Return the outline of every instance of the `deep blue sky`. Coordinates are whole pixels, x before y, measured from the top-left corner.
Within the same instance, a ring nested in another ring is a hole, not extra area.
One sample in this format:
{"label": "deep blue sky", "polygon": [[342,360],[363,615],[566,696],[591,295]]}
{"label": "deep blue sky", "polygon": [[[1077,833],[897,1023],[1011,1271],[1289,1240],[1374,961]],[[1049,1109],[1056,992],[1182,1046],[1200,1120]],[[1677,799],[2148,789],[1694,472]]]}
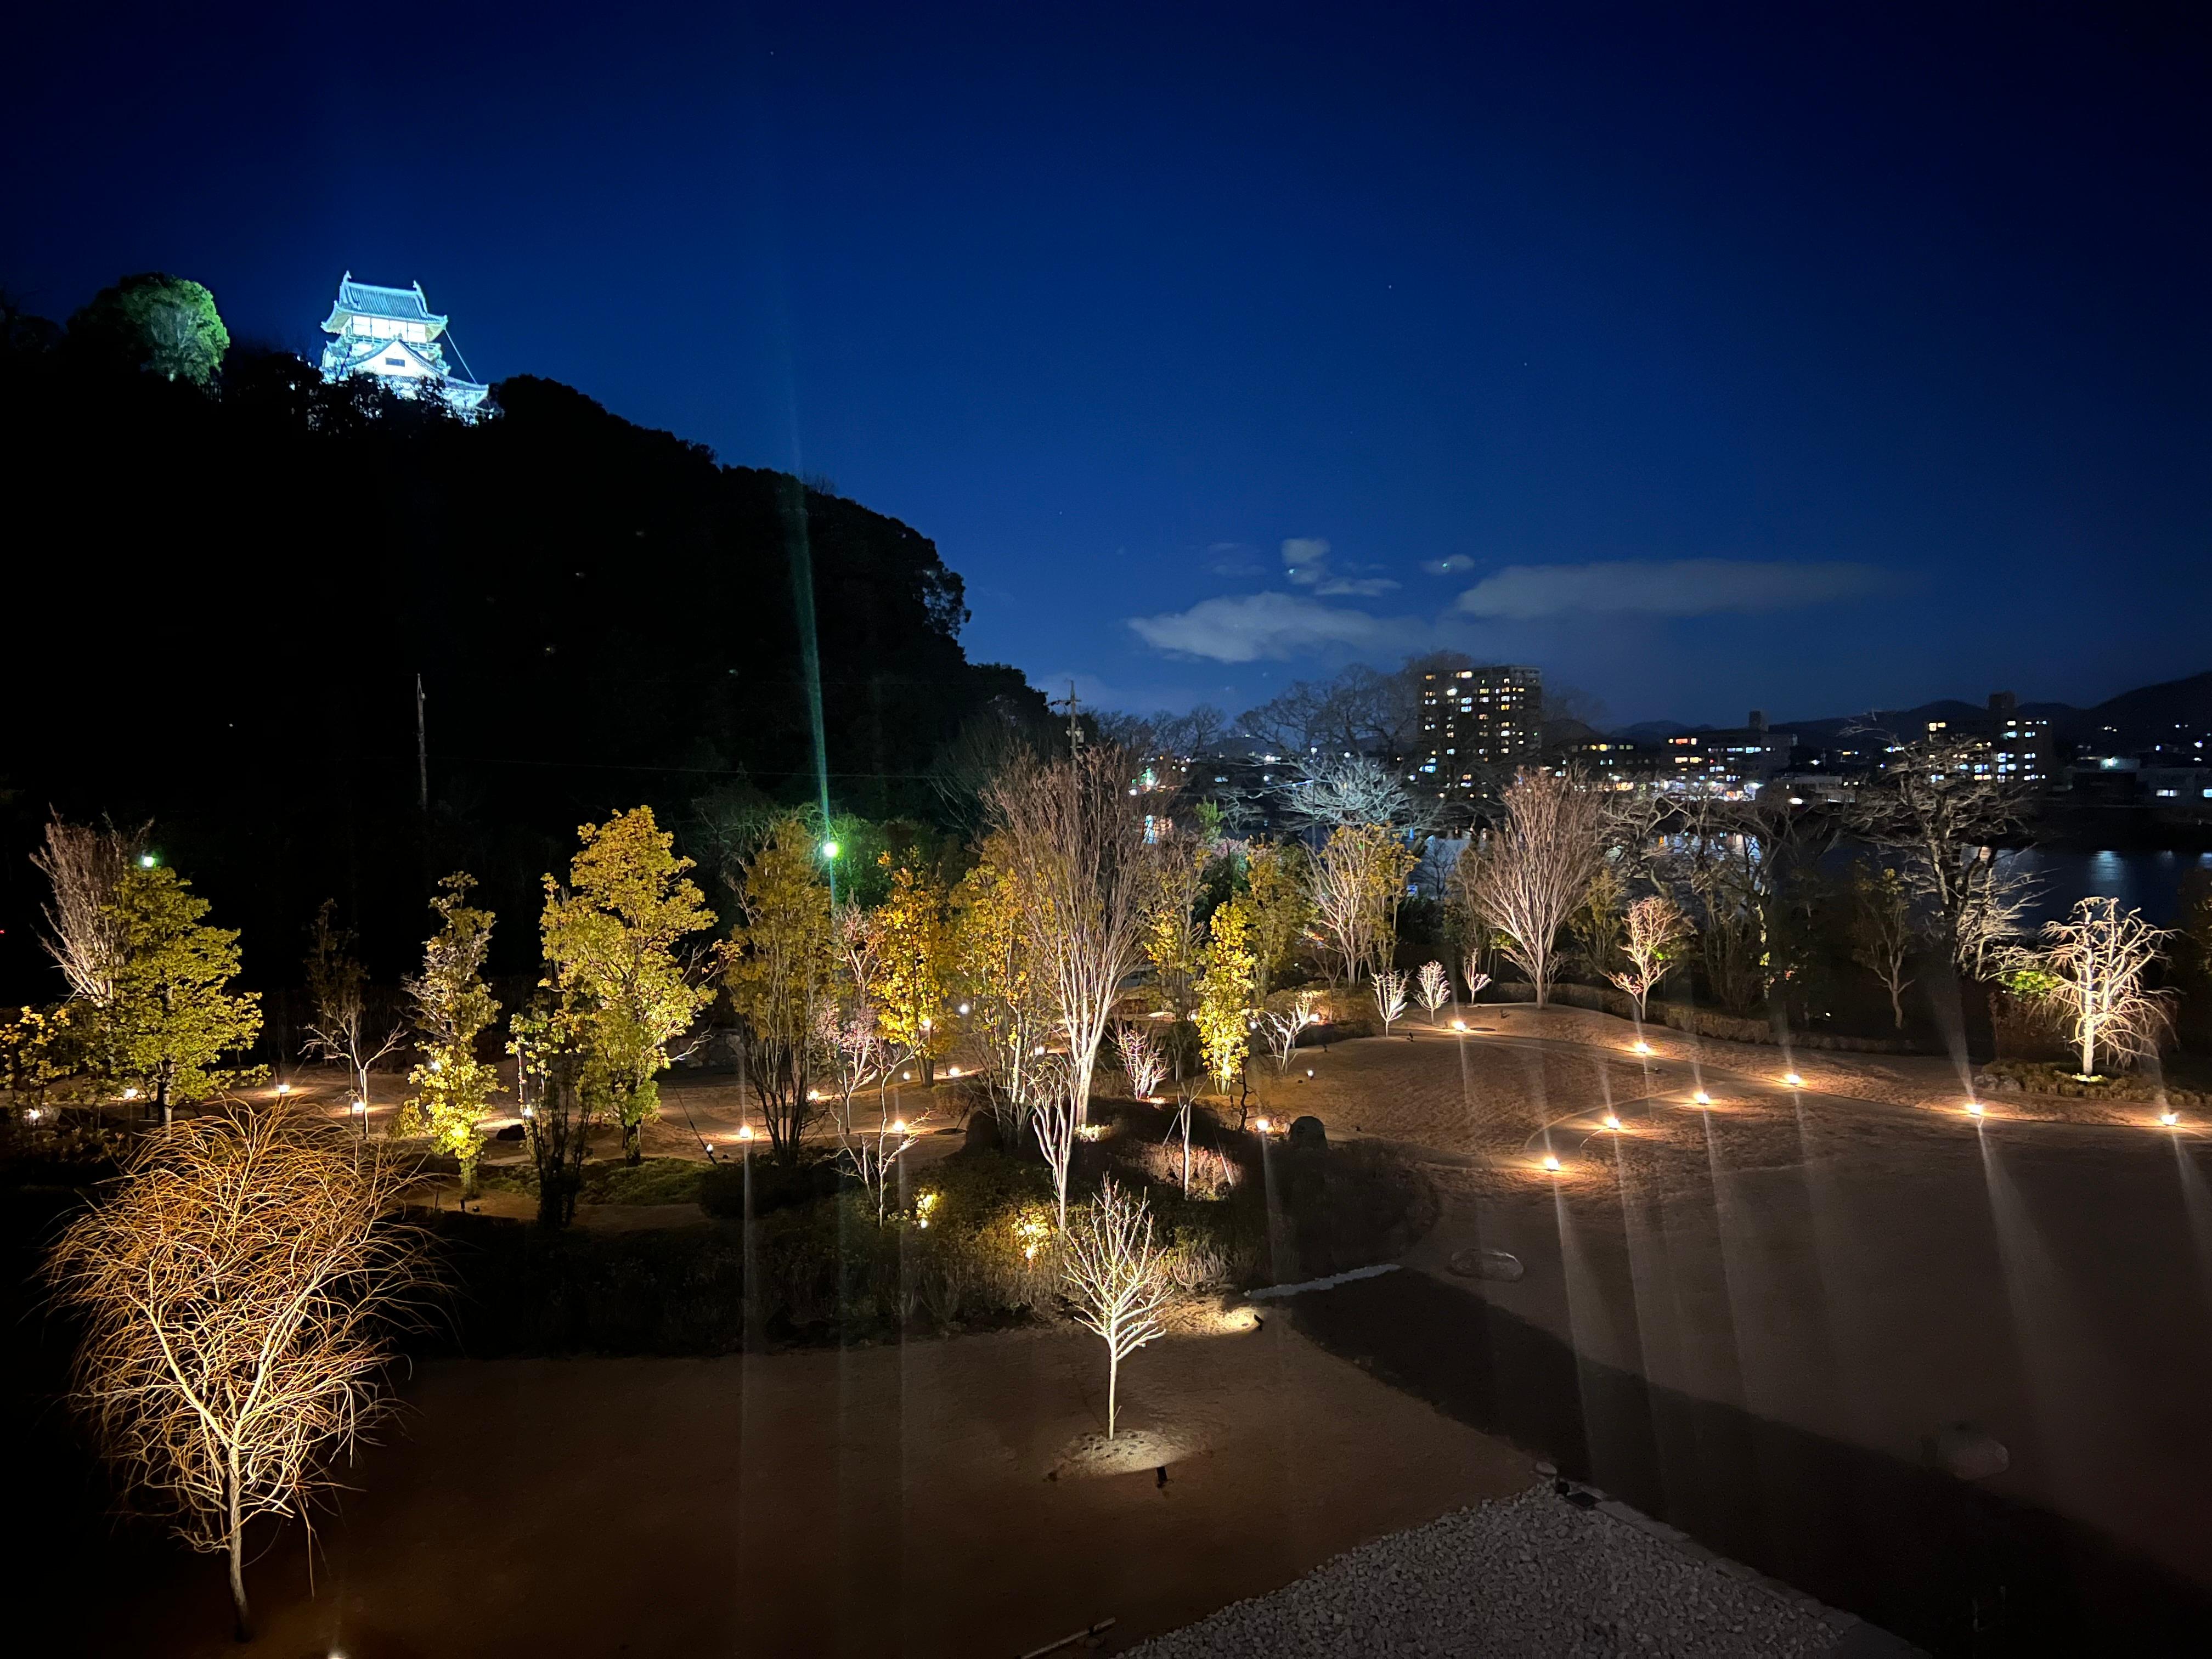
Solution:
{"label": "deep blue sky", "polygon": [[1722,7],[890,7],[72,9],[16,26],[0,140],[9,160],[0,283],[34,309],[62,316],[121,271],[165,268],[209,283],[234,333],[312,348],[338,275],[424,285],[480,375],[547,374],[743,463],[797,466],[930,534],[969,586],[969,648],[1127,707],[1258,702],[1293,677],[1442,643],[1536,665],[1597,698],[1610,721],[1826,714],[1994,690],[2081,702],[2212,666],[2208,51],[2172,12],[1773,4]]}

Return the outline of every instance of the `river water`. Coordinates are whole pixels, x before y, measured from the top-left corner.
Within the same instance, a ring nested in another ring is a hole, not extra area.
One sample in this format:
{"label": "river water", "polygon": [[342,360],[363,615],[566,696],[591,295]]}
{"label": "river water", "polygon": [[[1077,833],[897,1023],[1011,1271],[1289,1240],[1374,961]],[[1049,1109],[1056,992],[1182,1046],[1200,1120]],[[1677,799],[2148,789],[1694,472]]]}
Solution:
{"label": "river water", "polygon": [[2033,925],[2064,915],[2078,899],[2087,896],[2112,896],[2140,911],[2154,925],[2171,926],[2176,915],[2178,890],[2185,875],[2194,870],[2212,871],[2212,853],[2135,850],[2124,851],[2091,851],[2030,848],[2000,854],[2009,866],[2031,872],[2043,885],[2023,919]]}

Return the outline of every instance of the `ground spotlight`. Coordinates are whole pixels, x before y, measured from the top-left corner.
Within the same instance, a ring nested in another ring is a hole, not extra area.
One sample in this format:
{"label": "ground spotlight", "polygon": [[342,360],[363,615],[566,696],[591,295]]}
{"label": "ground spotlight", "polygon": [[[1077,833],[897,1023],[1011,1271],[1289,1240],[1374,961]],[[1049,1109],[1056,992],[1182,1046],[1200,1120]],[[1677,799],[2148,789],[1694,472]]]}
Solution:
{"label": "ground spotlight", "polygon": [[1795,1088],[1803,1086],[1803,1080],[1801,1075],[1794,1071],[1785,1073],[1782,1080],[1785,1085]]}
{"label": "ground spotlight", "polygon": [[1622,1127],[1620,1120],[1615,1113],[1609,1111],[1602,1117],[1603,1127],[1609,1131],[1619,1131]]}
{"label": "ground spotlight", "polygon": [[1692,1097],[1693,1103],[1700,1107],[1705,1107],[1712,1104],[1712,1099],[1708,1092],[1701,1089],[1694,1092]]}
{"label": "ground spotlight", "polygon": [[1561,1172],[1561,1163],[1556,1155],[1547,1153],[1542,1161],[1542,1166],[1547,1172],[1556,1174]]}

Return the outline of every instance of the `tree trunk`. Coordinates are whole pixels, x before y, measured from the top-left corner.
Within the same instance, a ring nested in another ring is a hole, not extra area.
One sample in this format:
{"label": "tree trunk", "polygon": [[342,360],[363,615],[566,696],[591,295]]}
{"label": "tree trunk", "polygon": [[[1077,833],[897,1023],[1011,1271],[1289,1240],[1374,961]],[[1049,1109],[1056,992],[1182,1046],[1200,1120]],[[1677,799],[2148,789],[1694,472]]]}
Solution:
{"label": "tree trunk", "polygon": [[641,1164],[641,1121],[626,1123],[624,1127],[625,1163],[632,1167]]}
{"label": "tree trunk", "polygon": [[1109,1442],[1115,1438],[1116,1420],[1119,1353],[1109,1345]]}
{"label": "tree trunk", "polygon": [[248,1606],[242,1577],[242,1524],[237,1451],[234,1445],[229,1455],[228,1550],[229,1582],[234,1601],[235,1640],[242,1644],[251,1640]]}
{"label": "tree trunk", "polygon": [[1889,986],[1895,1029],[1900,1031],[1904,1029],[1904,1021],[1902,1013],[1900,988],[1893,979]]}

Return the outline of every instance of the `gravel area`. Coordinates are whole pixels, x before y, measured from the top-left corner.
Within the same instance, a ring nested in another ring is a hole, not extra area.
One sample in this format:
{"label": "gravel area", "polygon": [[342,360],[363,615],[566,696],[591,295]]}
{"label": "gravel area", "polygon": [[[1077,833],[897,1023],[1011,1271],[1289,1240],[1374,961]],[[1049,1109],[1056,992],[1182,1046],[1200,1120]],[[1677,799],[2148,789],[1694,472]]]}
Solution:
{"label": "gravel area", "polygon": [[1483,1659],[1598,1659],[1598,1656],[1826,1656],[1851,1632],[1872,1633],[1856,1620],[1774,1590],[1602,1510],[1577,1507],[1547,1484],[1382,1540],[1339,1557],[1278,1592],[1242,1602],[1131,1651],[1152,1659],[1295,1659],[1299,1656],[1480,1656]]}

